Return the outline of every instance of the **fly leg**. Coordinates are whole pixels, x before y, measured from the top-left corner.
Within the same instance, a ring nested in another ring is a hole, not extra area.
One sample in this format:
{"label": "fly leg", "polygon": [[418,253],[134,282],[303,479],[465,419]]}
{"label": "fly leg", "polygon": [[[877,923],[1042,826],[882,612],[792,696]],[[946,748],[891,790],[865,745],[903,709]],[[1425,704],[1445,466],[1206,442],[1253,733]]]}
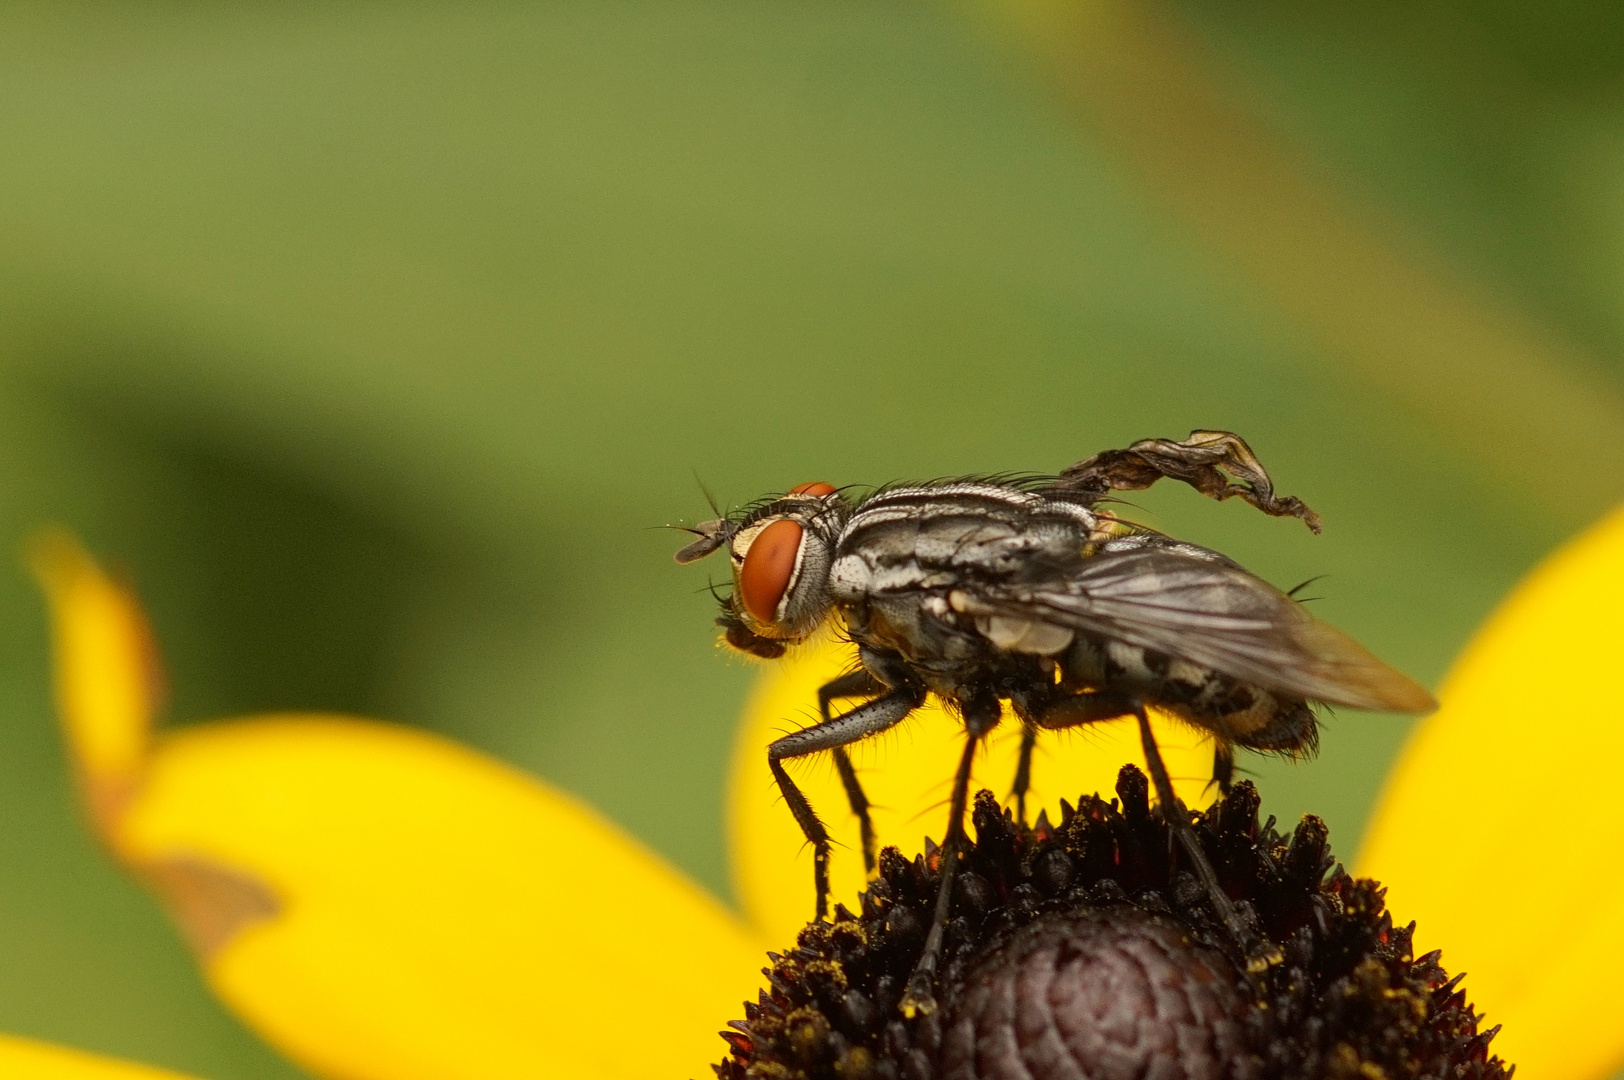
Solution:
{"label": "fly leg", "polygon": [[1233,780],[1235,769],[1235,755],[1233,746],[1222,740],[1215,743],[1212,776],[1212,784],[1218,788],[1220,798],[1229,795],[1233,786]]}
{"label": "fly leg", "polygon": [[968,792],[975,751],[982,738],[998,723],[1001,715],[1000,702],[994,694],[984,694],[962,703],[967,739],[953,782],[949,825],[940,852],[940,881],[932,919],[921,955],[909,977],[899,1008],[907,1018],[934,1012],[938,1008],[933,992],[934,978],[940,961],[960,854],[967,841],[964,822],[968,803]]}
{"label": "fly leg", "polygon": [[860,840],[866,879],[873,881],[877,873],[877,839],[872,822],[869,802],[847,752],[843,747],[835,747],[832,752],[836,769],[846,793],[852,812],[859,819]]}
{"label": "fly leg", "polygon": [[1193,830],[1187,809],[1174,791],[1143,703],[1132,696],[1104,692],[1083,694],[1058,700],[1036,717],[1037,724],[1045,728],[1065,728],[1131,715],[1138,721],[1143,750],[1157,797],[1174,838],[1184,851],[1215,912],[1235,943],[1246,955],[1249,969],[1261,970],[1274,962],[1273,954],[1265,955],[1253,950],[1253,936],[1241,920],[1232,901],[1223,888]]}
{"label": "fly leg", "polygon": [[1185,482],[1206,496],[1218,501],[1237,496],[1269,515],[1301,518],[1315,534],[1320,531],[1320,518],[1296,497],[1275,495],[1271,478],[1245,441],[1231,432],[1196,430],[1183,443],[1165,439],[1140,440],[1126,449],[1104,451],[1062,471],[1057,486],[1102,498],[1111,491],[1145,489],[1164,477]]}
{"label": "fly leg", "polygon": [[1011,793],[1016,805],[1017,819],[1024,826],[1027,820],[1026,807],[1026,797],[1030,789],[1032,757],[1034,751],[1037,733],[1035,726],[1029,722],[1023,722],[1022,738],[1019,750],[1019,756]]}
{"label": "fly leg", "polygon": [[842,675],[822,685],[818,692],[820,712],[824,722],[831,719],[831,702],[837,699],[858,697],[871,698],[884,693],[891,688],[870,672],[867,668],[863,667]]}
{"label": "fly leg", "polygon": [[[848,755],[843,747],[836,747],[832,752],[835,765],[847,795],[852,812],[858,818],[865,874],[870,881],[875,877],[877,865],[877,841],[870,811],[870,804]],[[885,693],[889,688],[864,667],[827,682],[819,690],[819,706],[824,723],[831,720],[830,704],[833,699],[852,697],[873,697]]]}
{"label": "fly leg", "polygon": [[823,751],[835,750],[893,727],[924,702],[924,689],[908,686],[900,686],[844,714],[775,740],[768,747],[769,768],[794,818],[814,850],[815,918],[822,921],[828,914],[830,838],[825,827],[783,766],[783,761]]}
{"label": "fly leg", "polygon": [[1174,791],[1146,712],[1140,703],[1134,701],[1132,710],[1139,726],[1142,746],[1159,801],[1178,841],[1190,859],[1215,911],[1228,930],[1232,939],[1245,948],[1250,939],[1227,893],[1223,889],[1191,827],[1188,811]]}

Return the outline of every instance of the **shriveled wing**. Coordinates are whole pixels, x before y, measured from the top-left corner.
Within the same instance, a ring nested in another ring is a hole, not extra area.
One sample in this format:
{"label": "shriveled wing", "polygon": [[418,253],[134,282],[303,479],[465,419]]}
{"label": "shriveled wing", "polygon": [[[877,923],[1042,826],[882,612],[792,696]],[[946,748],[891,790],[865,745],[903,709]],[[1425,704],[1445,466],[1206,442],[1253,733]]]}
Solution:
{"label": "shriveled wing", "polygon": [[1428,690],[1386,664],[1342,632],[1310,615],[1306,609],[1281,591],[1220,556],[1189,545],[1166,543],[1105,552],[1086,558],[1058,581],[976,587],[962,601],[974,613],[1029,621],[1119,640],[1168,655],[1286,695],[1369,710],[1420,713],[1437,708]]}

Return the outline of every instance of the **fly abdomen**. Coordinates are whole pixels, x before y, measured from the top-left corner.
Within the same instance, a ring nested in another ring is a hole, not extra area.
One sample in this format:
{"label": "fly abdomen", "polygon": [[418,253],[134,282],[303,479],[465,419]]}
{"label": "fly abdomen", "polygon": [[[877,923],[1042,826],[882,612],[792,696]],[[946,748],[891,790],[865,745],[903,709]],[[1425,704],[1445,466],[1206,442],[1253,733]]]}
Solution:
{"label": "fly abdomen", "polygon": [[1317,726],[1311,710],[1302,699],[1284,699],[1259,686],[1245,683],[1200,665],[1122,641],[1081,635],[1062,660],[1066,684],[1072,688],[1127,693],[1225,739],[1260,749],[1293,751],[1311,746]]}

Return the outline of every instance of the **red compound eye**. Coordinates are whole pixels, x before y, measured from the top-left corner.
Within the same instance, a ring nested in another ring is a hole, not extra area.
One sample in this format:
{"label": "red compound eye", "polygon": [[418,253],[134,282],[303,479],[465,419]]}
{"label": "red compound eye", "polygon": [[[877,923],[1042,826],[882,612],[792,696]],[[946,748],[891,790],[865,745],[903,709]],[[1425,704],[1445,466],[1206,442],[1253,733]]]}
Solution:
{"label": "red compound eye", "polygon": [[798,485],[790,490],[788,494],[793,495],[808,495],[821,498],[835,493],[837,489],[828,483],[820,482],[811,482]]}
{"label": "red compound eye", "polygon": [[767,525],[751,542],[739,575],[739,588],[746,611],[761,624],[774,623],[778,606],[793,577],[803,534],[802,526],[796,521],[784,518]]}

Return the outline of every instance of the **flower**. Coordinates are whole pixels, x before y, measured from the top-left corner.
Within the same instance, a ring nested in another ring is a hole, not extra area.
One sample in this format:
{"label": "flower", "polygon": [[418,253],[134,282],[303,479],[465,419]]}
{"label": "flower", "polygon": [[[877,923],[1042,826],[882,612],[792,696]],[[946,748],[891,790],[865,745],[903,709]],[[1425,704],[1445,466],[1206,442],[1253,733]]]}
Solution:
{"label": "flower", "polygon": [[[91,822],[114,856],[164,900],[219,996],[269,1041],[318,1075],[369,1080],[518,1076],[703,1076],[724,1048],[713,1032],[755,991],[763,949],[787,942],[807,914],[810,872],[793,825],[764,788],[761,748],[839,659],[830,648],[770,668],[747,713],[731,790],[732,847],[742,913],[735,915],[586,806],[534,779],[446,740],[384,723],[336,716],[282,714],[149,732],[159,682],[148,632],[131,592],[105,575],[73,540],[59,534],[40,540],[32,557],[54,613],[59,705]],[[1443,688],[1441,712],[1421,723],[1389,781],[1358,868],[1388,884],[1390,908],[1418,920],[1417,948],[1441,947],[1450,970],[1470,972],[1471,998],[1503,1031],[1492,1048],[1536,1077],[1599,1080],[1624,1061],[1624,1032],[1593,1015],[1609,1006],[1624,950],[1624,866],[1618,865],[1605,771],[1624,747],[1610,699],[1624,593],[1624,511],[1554,555],[1517,589],[1474,640]],[[913,814],[940,797],[952,727],[927,715],[870,778],[883,841],[924,830]],[[18,1040],[0,1040],[0,1064],[19,1076],[149,1080],[169,1074]],[[1072,791],[1105,788],[1120,762],[1138,757],[1109,730],[1056,750],[1043,773]],[[1200,776],[1200,747],[1165,728],[1171,772]],[[852,852],[836,853],[835,897],[854,903],[861,871]],[[839,806],[838,777],[808,774],[806,792],[818,805]],[[981,775],[998,776],[1010,747],[995,745]]]}
{"label": "flower", "polygon": [[1201,815],[1195,834],[1252,935],[1278,946],[1277,964],[1252,965],[1260,951],[1240,947],[1191,872],[1172,873],[1173,836],[1149,800],[1150,783],[1134,765],[1125,765],[1112,803],[1091,795],[1052,823],[1023,826],[984,789],[974,809],[976,839],[959,865],[937,989],[944,1008],[902,1019],[896,1007],[919,955],[940,882],[938,851],[908,861],[890,847],[857,915],[837,907],[834,920],[808,925],[785,956],[775,955],[768,988],[727,1034],[732,1052],[719,1071],[723,1080],[881,1080],[931,1076],[952,1080],[1165,1076],[1246,1078],[1447,1077],[1451,1080],[1505,1080],[1507,1073],[1461,992],[1432,955],[1413,956],[1409,929],[1392,925],[1376,883],[1333,870],[1324,822],[1307,815],[1288,840],[1259,819],[1256,787],[1245,781]]}

